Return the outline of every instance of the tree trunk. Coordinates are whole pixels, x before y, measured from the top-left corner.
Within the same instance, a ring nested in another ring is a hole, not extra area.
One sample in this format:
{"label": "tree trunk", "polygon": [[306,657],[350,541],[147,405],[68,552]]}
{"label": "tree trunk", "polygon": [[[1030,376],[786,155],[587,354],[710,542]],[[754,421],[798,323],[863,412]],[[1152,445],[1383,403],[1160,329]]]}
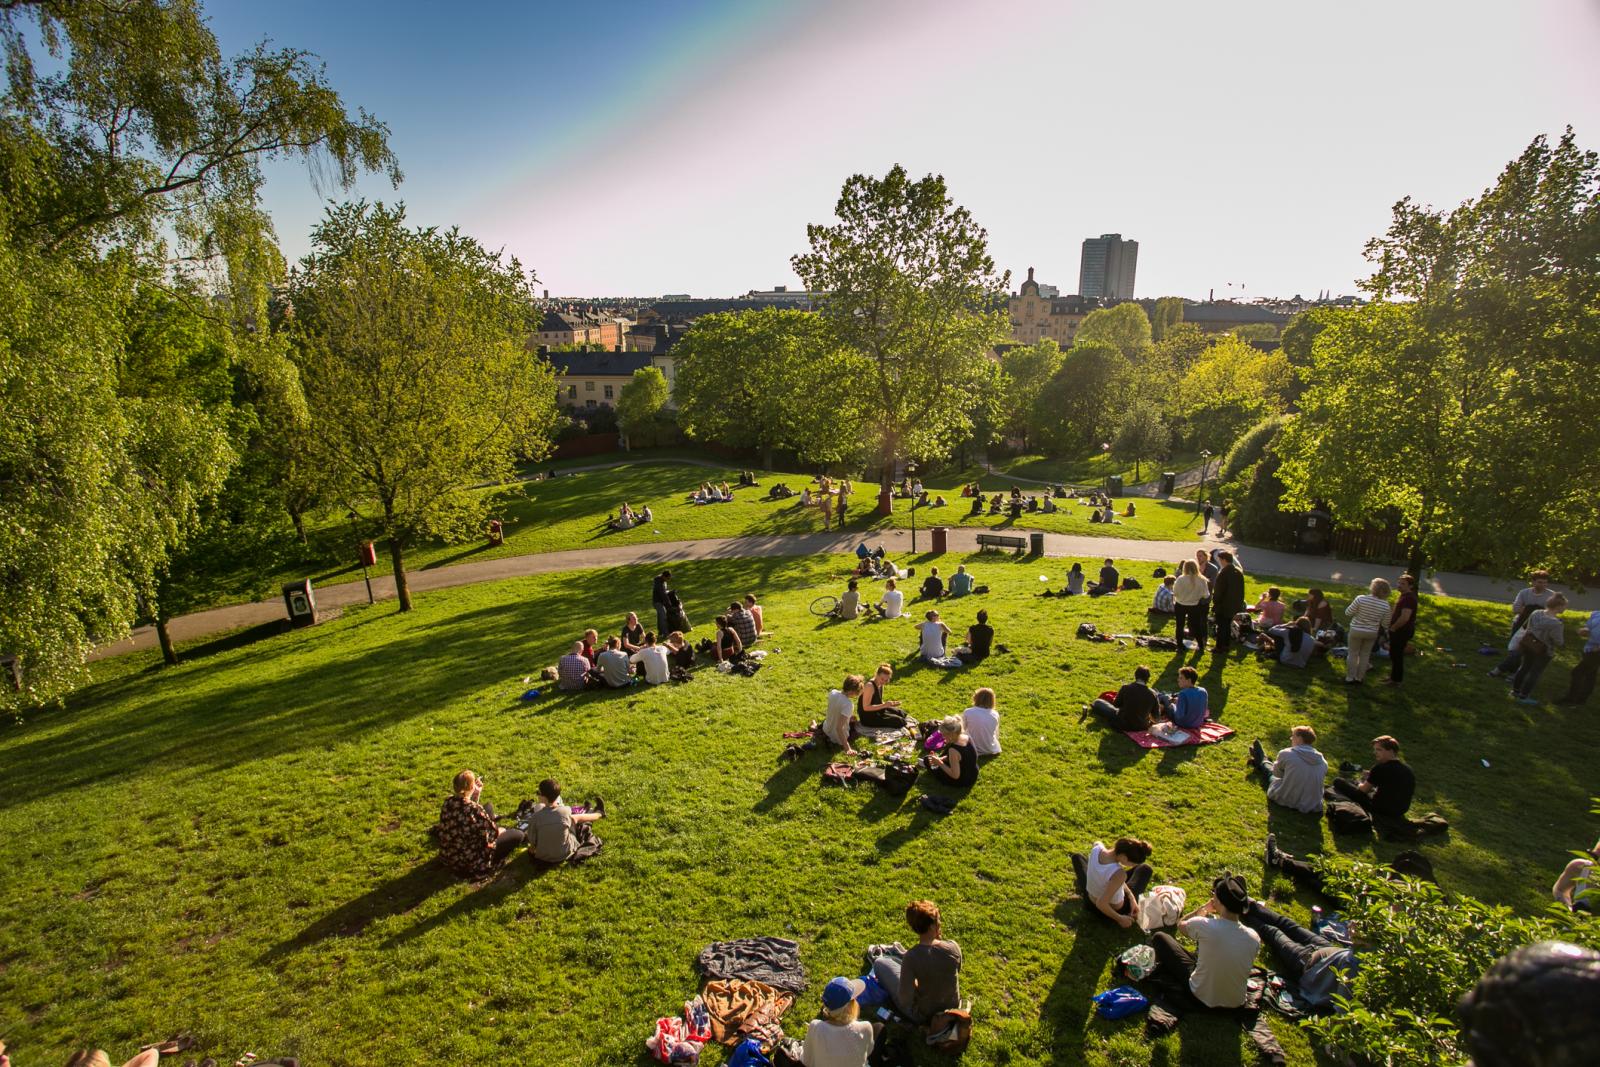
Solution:
{"label": "tree trunk", "polygon": [[298,508],[290,505],[287,509],[289,514],[299,542],[303,545],[307,544],[308,540],[304,525],[303,512]]}
{"label": "tree trunk", "polygon": [[168,629],[167,620],[164,614],[156,616],[154,623],[164,662],[170,666],[176,666],[179,662],[171,636]]}
{"label": "tree trunk", "polygon": [[393,570],[393,575],[400,612],[412,610],[412,604],[403,561],[403,550],[399,539],[392,535],[389,540]]}

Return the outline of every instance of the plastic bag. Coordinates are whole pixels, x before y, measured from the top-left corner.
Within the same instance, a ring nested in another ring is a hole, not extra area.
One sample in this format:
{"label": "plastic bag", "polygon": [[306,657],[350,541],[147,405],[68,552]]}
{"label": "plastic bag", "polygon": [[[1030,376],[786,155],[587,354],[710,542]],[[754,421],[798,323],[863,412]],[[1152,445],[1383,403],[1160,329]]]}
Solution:
{"label": "plastic bag", "polygon": [[1149,1000],[1136,989],[1130,986],[1122,986],[1098,994],[1092,998],[1098,1015],[1103,1018],[1112,1020],[1121,1019],[1148,1010]]}
{"label": "plastic bag", "polygon": [[1118,959],[1118,970],[1127,980],[1134,981],[1142,980],[1154,971],[1157,963],[1154,948],[1148,944],[1134,945],[1123,952]]}

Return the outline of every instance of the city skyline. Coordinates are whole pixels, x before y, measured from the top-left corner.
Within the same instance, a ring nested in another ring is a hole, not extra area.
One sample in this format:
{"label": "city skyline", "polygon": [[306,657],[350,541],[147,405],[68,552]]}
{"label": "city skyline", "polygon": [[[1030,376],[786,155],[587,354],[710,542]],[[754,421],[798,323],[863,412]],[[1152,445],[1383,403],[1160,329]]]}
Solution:
{"label": "city skyline", "polygon": [[[995,9],[954,2],[789,5],[725,0],[588,7],[538,4],[440,21],[421,5],[318,5],[292,0],[270,7],[217,1],[206,8],[225,50],[238,53],[262,38],[319,54],[345,101],[388,122],[407,181],[397,190],[369,177],[349,195],[404,202],[415,224],[451,226],[518,256],[554,296],[725,295],[798,283],[788,258],[805,247],[805,224],[827,221],[844,179],[903,163],[912,174],[943,173],[952,197],[988,229],[990,252],[1015,291],[1030,264],[1042,281],[1075,289],[1082,239],[1101,233],[1133,234],[1141,245],[1136,295],[1236,298],[1353,291],[1368,271],[1360,249],[1387,225],[1391,204],[1405,196],[1445,208],[1482,191],[1534,136],[1574,126],[1583,145],[1600,144],[1600,72],[1587,59],[1600,39],[1600,9],[1582,0],[1546,0],[1519,8],[1515,20],[1487,3],[1347,4],[1337,15],[1253,2],[1212,9],[1165,3],[1135,12],[1030,0]],[[295,165],[270,166],[265,201],[291,260],[305,253],[324,193]]]}

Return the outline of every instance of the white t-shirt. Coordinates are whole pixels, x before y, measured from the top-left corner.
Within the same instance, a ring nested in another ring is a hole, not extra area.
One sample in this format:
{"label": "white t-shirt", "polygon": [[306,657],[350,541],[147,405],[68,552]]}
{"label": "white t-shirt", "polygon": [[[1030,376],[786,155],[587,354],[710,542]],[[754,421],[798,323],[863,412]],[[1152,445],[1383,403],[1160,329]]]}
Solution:
{"label": "white t-shirt", "polygon": [[[1109,882],[1123,868],[1114,858],[1112,851],[1107,849],[1102,842],[1095,841],[1087,858],[1086,871],[1086,888],[1091,901],[1098,902]],[[1109,903],[1115,909],[1120,909],[1128,891],[1125,884]]]}
{"label": "white t-shirt", "polygon": [[886,618],[898,618],[901,614],[904,596],[900,589],[884,590],[880,603]]}
{"label": "white t-shirt", "polygon": [[1248,979],[1260,946],[1259,936],[1252,930],[1237,922],[1215,916],[1203,916],[1189,920],[1181,929],[1197,942],[1197,963],[1190,980],[1190,989],[1201,1002],[1212,1008],[1234,1008],[1242,1006],[1246,1000]]}
{"label": "white t-shirt", "polygon": [[802,1048],[801,1062],[808,1067],[865,1067],[873,1044],[873,1031],[870,1023],[859,1020],[846,1026],[840,1026],[817,1018],[809,1024]]}
{"label": "white t-shirt", "polygon": [[669,679],[669,659],[667,651],[659,645],[648,645],[634,653],[629,659],[632,664],[644,664],[645,681],[652,686],[666,683]]}
{"label": "white t-shirt", "polygon": [[829,691],[826,717],[824,721],[824,731],[833,741],[848,740],[849,723],[854,710],[854,702],[840,690],[834,689]]}
{"label": "white t-shirt", "polygon": [[945,651],[943,637],[945,627],[942,622],[935,620],[929,620],[917,625],[921,635],[920,654],[924,659],[935,659],[945,657]]}
{"label": "white t-shirt", "polygon": [[998,739],[999,713],[995,709],[973,706],[965,710],[962,714],[965,729],[978,755],[998,755],[1002,750]]}

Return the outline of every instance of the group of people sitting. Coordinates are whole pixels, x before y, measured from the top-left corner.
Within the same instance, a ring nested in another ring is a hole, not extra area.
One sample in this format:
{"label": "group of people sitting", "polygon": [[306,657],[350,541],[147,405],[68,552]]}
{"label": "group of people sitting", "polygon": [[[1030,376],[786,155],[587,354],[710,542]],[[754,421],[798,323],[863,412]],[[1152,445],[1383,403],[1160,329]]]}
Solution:
{"label": "group of people sitting", "polygon": [[941,577],[937,566],[932,567],[920,588],[920,596],[924,599],[939,599],[945,597],[958,598],[983,590],[975,586],[973,577],[964,565],[958,565],[956,572],[951,577],[947,585]]}
{"label": "group of people sitting", "polygon": [[1212,717],[1207,689],[1199,685],[1199,672],[1192,666],[1183,666],[1178,670],[1177,689],[1168,694],[1151,687],[1151,670],[1147,665],[1135,667],[1133,680],[1125,684],[1109,699],[1101,697],[1084,706],[1085,713],[1092,712],[1105,718],[1118,730],[1130,733],[1150,731],[1195,730]]}
{"label": "group of people sitting", "polygon": [[727,481],[716,484],[704,482],[689,496],[689,501],[694,504],[708,504],[728,502],[733,502],[733,492],[729,487]]}
{"label": "group of people sitting", "polygon": [[[688,671],[695,666],[696,650],[679,629],[673,629],[660,639],[655,631],[645,629],[636,613],[629,611],[619,632],[602,640],[596,629],[588,629],[556,663],[556,682],[561,690],[612,689],[628,687],[641,680],[648,685],[661,685],[671,680],[672,671]],[[705,649],[714,662],[738,661],[763,633],[764,612],[753,593],[747,593],[741,600],[731,601],[726,612],[715,619],[715,633]],[[656,581],[664,591],[670,573],[665,571]]]}
{"label": "group of people sitting", "polygon": [[636,511],[624,500],[615,516],[608,516],[607,525],[610,529],[617,531],[629,530],[635,526],[653,523],[653,513],[647,504]]}
{"label": "group of people sitting", "polygon": [[[970,706],[960,714],[947,716],[939,721],[933,750],[924,759],[925,767],[953,786],[969,787],[977,781],[979,756],[999,756],[1001,749],[998,732],[1000,718],[993,688],[983,687],[973,691]],[[829,690],[825,715],[817,728],[818,738],[841,750],[851,750],[861,728],[896,729],[906,727],[909,719],[900,701],[889,698],[886,691],[893,677],[893,667],[881,662],[870,679],[858,674],[846,675],[838,689]]]}
{"label": "group of people sitting", "polygon": [[515,815],[518,826],[501,826],[492,806],[480,800],[485,781],[469,769],[455,775],[451,796],[443,803],[436,831],[441,860],[450,870],[464,877],[478,878],[487,875],[510,858],[518,847],[528,843],[530,856],[536,861],[554,865],[585,858],[599,850],[599,840],[593,836],[592,824],[606,815],[604,801],[597,798],[585,806],[569,806],[563,801],[561,784],[548,777],[537,785],[538,800],[524,803]]}

